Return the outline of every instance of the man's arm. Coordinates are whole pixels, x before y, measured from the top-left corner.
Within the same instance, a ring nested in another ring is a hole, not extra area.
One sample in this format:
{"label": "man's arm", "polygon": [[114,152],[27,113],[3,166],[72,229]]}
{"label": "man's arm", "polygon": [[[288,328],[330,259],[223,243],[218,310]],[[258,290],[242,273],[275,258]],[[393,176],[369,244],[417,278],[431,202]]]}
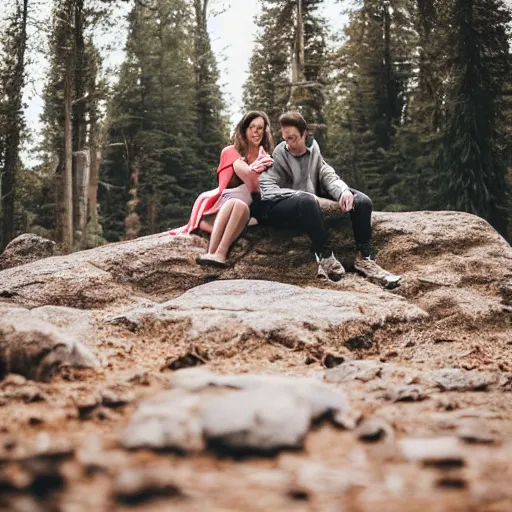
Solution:
{"label": "man's arm", "polygon": [[287,180],[284,172],[274,164],[266,170],[267,171],[260,174],[259,179],[260,192],[263,200],[275,200],[280,198],[289,197],[296,194],[298,191],[284,187]]}
{"label": "man's arm", "polygon": [[330,197],[339,202],[343,193],[349,190],[348,186],[336,173],[333,168],[322,159],[321,162],[321,167],[319,173],[320,182],[325,191],[327,192]]}

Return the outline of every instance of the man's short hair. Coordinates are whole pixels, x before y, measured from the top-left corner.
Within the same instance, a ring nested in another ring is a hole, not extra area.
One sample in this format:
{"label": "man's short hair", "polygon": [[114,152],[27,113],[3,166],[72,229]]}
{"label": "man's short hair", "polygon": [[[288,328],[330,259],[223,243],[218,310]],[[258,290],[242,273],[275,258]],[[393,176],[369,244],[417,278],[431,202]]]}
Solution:
{"label": "man's short hair", "polygon": [[279,121],[281,127],[289,127],[291,126],[297,128],[301,136],[302,136],[304,132],[308,129],[307,124],[305,120],[301,114],[297,111],[288,111],[280,116]]}

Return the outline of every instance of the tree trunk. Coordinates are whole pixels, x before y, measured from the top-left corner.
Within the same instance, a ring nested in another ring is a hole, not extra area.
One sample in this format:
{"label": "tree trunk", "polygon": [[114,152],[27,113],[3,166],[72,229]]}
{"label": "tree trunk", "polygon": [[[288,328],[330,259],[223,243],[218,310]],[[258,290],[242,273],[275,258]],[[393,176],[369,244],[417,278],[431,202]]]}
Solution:
{"label": "tree trunk", "polygon": [[385,0],[382,6],[384,45],[384,70],[385,84],[383,112],[385,117],[386,129],[382,142],[385,149],[389,148],[391,137],[392,125],[395,112],[395,103],[396,103],[394,82],[393,69],[393,63],[391,49],[391,18],[389,1]]}
{"label": "tree trunk", "polygon": [[73,245],[73,180],[72,157],[72,87],[71,66],[67,67],[64,85],[64,145],[63,180],[62,184],[63,188],[62,204],[60,205],[60,209],[62,216],[62,235],[61,242],[63,252],[68,253],[72,251]]}
{"label": "tree trunk", "polygon": [[74,223],[75,231],[77,234],[77,244],[81,247],[85,231],[87,216],[87,204],[90,174],[90,154],[89,150],[81,150],[73,153],[74,182],[73,191]]}
{"label": "tree trunk", "polygon": [[[83,151],[86,144],[86,106],[87,108],[85,81],[86,81],[85,64],[84,22],[83,7],[83,0],[74,0],[74,16],[75,20],[74,29],[74,73],[73,80],[74,100],[72,104],[72,151],[74,155],[79,155]],[[84,233],[86,217],[82,209],[81,198],[76,195],[83,185],[83,156],[79,156],[76,158],[72,159],[72,175],[74,196],[73,217],[74,235],[80,238],[76,240],[77,244],[81,244]],[[87,181],[89,177],[89,156],[87,156]],[[79,168],[74,164],[79,164]]]}
{"label": "tree trunk", "polygon": [[98,145],[98,128],[95,114],[94,116],[91,111],[90,142],[90,171],[88,187],[88,212],[87,216],[95,226],[97,223],[97,201],[98,189],[99,175],[100,155]]}
{"label": "tree trunk", "polygon": [[14,238],[15,177],[16,169],[18,162],[20,138],[23,122],[21,116],[24,78],[27,31],[28,0],[23,0],[22,10],[18,7],[15,23],[19,25],[16,35],[15,47],[16,55],[11,77],[7,81],[5,90],[7,98],[7,119],[5,147],[5,163],[1,181],[2,225],[1,250]]}
{"label": "tree trunk", "polygon": [[137,238],[141,228],[140,218],[136,211],[139,201],[138,195],[140,171],[140,162],[137,156],[132,159],[132,171],[131,175],[132,187],[130,190],[131,199],[128,201],[127,208],[128,213],[125,219],[125,240],[131,240]]}
{"label": "tree trunk", "polygon": [[304,23],[303,0],[296,0],[297,6],[297,15],[291,61],[291,79],[290,98],[289,102],[291,107],[295,107],[300,103],[302,87],[299,85],[305,81],[304,67],[305,63],[304,36]]}

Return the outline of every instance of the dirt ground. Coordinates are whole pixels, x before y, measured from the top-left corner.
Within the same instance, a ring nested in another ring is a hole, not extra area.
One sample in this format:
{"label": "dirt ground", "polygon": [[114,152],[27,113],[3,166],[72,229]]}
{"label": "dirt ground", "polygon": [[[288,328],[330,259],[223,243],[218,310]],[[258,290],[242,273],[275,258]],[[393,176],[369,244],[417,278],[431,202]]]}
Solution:
{"label": "dirt ground", "polygon": [[[234,456],[217,452],[193,455],[145,450],[127,451],[119,448],[118,431],[129,420],[138,400],[165,388],[169,362],[198,349],[175,342],[177,336],[161,330],[136,332],[103,323],[107,310],[96,314],[97,328],[91,332],[89,341],[109,362],[100,370],[66,370],[47,383],[35,383],[11,374],[0,385],[0,470],[1,503],[4,510],[61,510],[66,511],[151,510],[320,510],[381,510],[434,511],[463,510],[512,511],[512,403],[511,344],[510,329],[477,329],[463,325],[446,327],[446,319],[409,326],[395,326],[378,332],[371,348],[352,351],[352,357],[376,360],[424,375],[430,370],[447,367],[490,372],[500,377],[500,387],[463,391],[434,390],[419,401],[391,401],[382,395],[387,386],[385,379],[345,382],[338,385],[347,393],[352,405],[366,418],[380,418],[383,433],[360,439],[357,430],[343,430],[323,421],[312,428],[301,451],[286,451],[268,456]],[[326,370],[320,359],[307,348],[295,350],[259,339],[248,340],[238,350],[208,362],[213,371],[223,373],[253,372],[321,378]],[[432,461],[409,460],[400,452],[399,440],[411,437],[443,438],[460,437],[460,454],[452,460],[447,453]],[[117,398],[102,406],[97,397],[108,388]],[[462,441],[461,429],[471,433]]]}

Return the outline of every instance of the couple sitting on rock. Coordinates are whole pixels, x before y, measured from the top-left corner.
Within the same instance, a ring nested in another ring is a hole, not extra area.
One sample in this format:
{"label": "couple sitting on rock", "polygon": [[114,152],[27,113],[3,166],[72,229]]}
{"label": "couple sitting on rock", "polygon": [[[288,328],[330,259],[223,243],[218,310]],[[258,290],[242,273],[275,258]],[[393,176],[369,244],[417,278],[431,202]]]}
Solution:
{"label": "couple sitting on rock", "polygon": [[357,252],[354,265],[357,271],[389,288],[396,286],[401,277],[383,270],[371,257],[371,224],[372,202],[365,194],[350,188],[323,159],[317,142],[309,136],[306,122],[298,111],[290,111],[280,116],[280,124],[283,141],[273,151],[273,143],[268,116],[262,111],[251,111],[245,115],[236,127],[233,144],[222,151],[218,170],[218,188],[201,194],[195,202],[190,219],[187,225],[170,232],[171,235],[190,233],[198,229],[211,233],[208,252],[197,259],[198,264],[226,267],[229,248],[247,226],[255,224],[299,231],[309,236],[318,264],[318,276],[337,282],[343,277],[345,270],[335,256],[317,197],[326,196],[338,202],[342,212],[350,214]]}

